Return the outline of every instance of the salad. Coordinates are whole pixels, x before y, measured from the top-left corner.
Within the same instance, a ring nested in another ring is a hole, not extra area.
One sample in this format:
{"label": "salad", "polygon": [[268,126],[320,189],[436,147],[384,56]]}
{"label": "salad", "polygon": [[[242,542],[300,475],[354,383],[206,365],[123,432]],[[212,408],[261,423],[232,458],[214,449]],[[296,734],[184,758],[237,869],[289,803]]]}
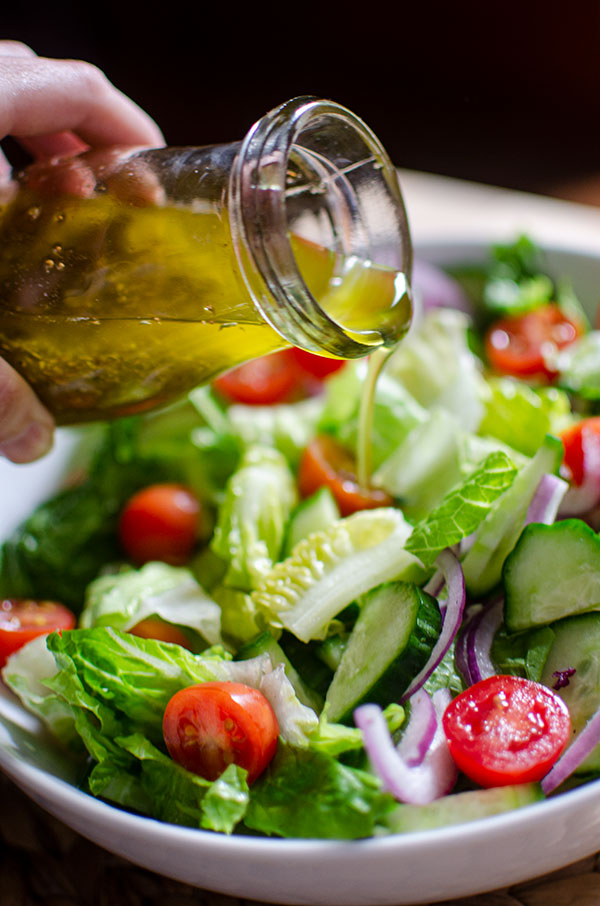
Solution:
{"label": "salad", "polygon": [[600,763],[600,331],[592,329],[567,280],[547,273],[541,253],[526,236],[492,249],[486,263],[444,272],[418,261],[414,276],[418,315],[406,339],[390,355],[375,382],[373,365],[320,358],[288,349],[240,367],[162,411],[84,429],[66,487],[36,510],[3,545],[1,558],[0,657],[4,682],[45,724],[79,769],[81,788],[116,805],[169,822],[225,833],[353,839],[458,823],[527,805],[599,775]]}

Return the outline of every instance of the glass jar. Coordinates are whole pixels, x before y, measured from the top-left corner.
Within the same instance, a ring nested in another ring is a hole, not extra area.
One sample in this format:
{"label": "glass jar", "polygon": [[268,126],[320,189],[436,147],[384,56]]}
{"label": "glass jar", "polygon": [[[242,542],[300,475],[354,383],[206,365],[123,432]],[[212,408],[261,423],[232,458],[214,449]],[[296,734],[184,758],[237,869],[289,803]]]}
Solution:
{"label": "glass jar", "polygon": [[238,363],[292,344],[329,356],[353,358],[398,342],[409,326],[412,313],[409,286],[411,248],[405,212],[395,170],[378,140],[359,118],[334,102],[297,97],[260,118],[242,142],[198,148],[108,149],[32,165],[17,176],[0,211],[0,354],[27,379],[60,424],[112,418],[162,405]]}

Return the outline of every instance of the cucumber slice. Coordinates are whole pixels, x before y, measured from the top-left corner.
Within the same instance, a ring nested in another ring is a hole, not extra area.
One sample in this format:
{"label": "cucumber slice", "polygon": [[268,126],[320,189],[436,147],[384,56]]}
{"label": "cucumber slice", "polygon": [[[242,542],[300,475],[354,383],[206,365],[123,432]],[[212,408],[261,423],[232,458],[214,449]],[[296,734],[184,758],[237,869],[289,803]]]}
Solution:
{"label": "cucumber slice", "polygon": [[403,548],[412,529],[399,510],[387,507],[363,511],[337,521],[326,530],[313,534],[298,544],[289,558],[274,565],[251,596],[271,625],[285,628],[302,641],[325,638],[330,621],[343,609],[363,594],[383,582],[399,578],[412,581],[423,581],[426,575],[418,559]]}
{"label": "cucumber slice", "polygon": [[393,701],[397,701],[412,679],[426,663],[441,630],[441,618],[437,601],[412,583],[390,582],[373,589],[366,597],[326,696],[326,712],[329,720],[335,722],[348,717],[356,706],[365,701],[386,705]]}
{"label": "cucumber slice", "polygon": [[503,571],[505,591],[505,622],[510,632],[517,632],[579,613],[600,609],[600,539],[592,529],[579,519],[569,519],[548,526],[536,523],[526,526],[514,550],[507,559]]}
{"label": "cucumber slice", "polygon": [[405,833],[442,827],[449,825],[459,824],[508,812],[545,799],[538,783],[523,784],[462,792],[446,796],[426,805],[400,804],[386,818],[386,825],[394,833]]}
{"label": "cucumber slice", "polygon": [[490,512],[477,532],[476,540],[462,562],[463,571],[468,592],[473,596],[480,596],[490,591],[500,582],[504,561],[515,545],[521,532],[530,502],[543,475],[549,473],[554,474],[558,469],[562,460],[563,450],[562,441],[548,434],[535,456],[518,472],[513,483]]}
{"label": "cucumber slice", "polygon": [[325,485],[310,497],[299,504],[293,513],[288,526],[284,548],[286,557],[290,555],[296,544],[313,533],[324,530],[340,518],[340,512],[332,493]]}
{"label": "cucumber slice", "polygon": [[[568,706],[574,735],[581,731],[590,717],[595,713],[600,705],[600,613],[589,613],[565,618],[551,624],[551,628],[554,633],[554,641],[547,658],[541,677],[542,682],[551,687],[556,685],[557,679],[555,673],[574,668],[576,673],[568,677],[568,685],[556,690]],[[600,769],[600,744],[577,769],[578,774]]]}

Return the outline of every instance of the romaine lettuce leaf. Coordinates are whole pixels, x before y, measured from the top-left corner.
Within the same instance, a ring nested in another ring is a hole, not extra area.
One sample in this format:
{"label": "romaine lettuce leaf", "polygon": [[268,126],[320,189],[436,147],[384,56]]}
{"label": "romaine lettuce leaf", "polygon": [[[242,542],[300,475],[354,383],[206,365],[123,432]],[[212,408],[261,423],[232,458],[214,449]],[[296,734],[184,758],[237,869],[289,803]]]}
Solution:
{"label": "romaine lettuce leaf", "polygon": [[[416,426],[427,420],[427,413],[398,380],[387,375],[385,371],[378,376],[373,404],[372,428],[370,434],[372,466],[376,469],[398,446]],[[327,382],[324,406],[318,426],[318,432],[333,434],[347,449],[357,450],[360,401],[367,369],[364,363],[347,363],[344,369]]]}
{"label": "romaine lettuce leaf", "polygon": [[283,455],[278,451],[268,447],[254,446],[246,449],[239,467],[229,479],[225,499],[220,509],[211,545],[213,550],[229,564],[224,582],[239,589],[248,591],[257,586],[278,558],[283,544],[288,519],[297,498],[296,485],[291,471]]}
{"label": "romaine lettuce leaf", "polygon": [[600,330],[594,330],[585,335],[575,343],[561,351],[557,360],[557,366],[560,372],[559,377],[559,383],[571,392],[580,396],[587,400],[595,401],[600,400]]}
{"label": "romaine lettuce leaf", "polygon": [[154,746],[140,733],[125,737],[117,737],[116,744],[138,760],[140,768],[139,785],[152,804],[150,811],[154,818],[172,823],[231,833],[245,814],[249,799],[246,771],[234,764],[229,765],[218,779],[211,782],[183,768]]}
{"label": "romaine lettuce leaf", "polygon": [[484,392],[484,379],[481,373],[481,363],[471,351],[467,341],[468,318],[464,313],[448,309],[432,309],[398,346],[390,357],[386,366],[386,372],[400,382],[416,401],[427,409],[438,407],[450,412],[464,431],[476,431],[483,415],[482,397]]}
{"label": "romaine lettuce leaf", "polygon": [[473,532],[486,517],[495,501],[510,487],[518,470],[503,451],[496,451],[488,456],[484,463],[480,466],[457,487],[447,494],[441,504],[416,526],[406,544],[406,550],[418,557],[425,567],[432,566],[437,556],[442,550],[459,542]]}
{"label": "romaine lettuce leaf", "polygon": [[[488,391],[485,401],[485,412],[479,428],[479,433],[493,437],[497,439],[527,456],[533,456],[542,444],[547,433],[557,433],[568,425],[572,417],[569,400],[566,394],[553,387],[535,389],[511,377],[489,378],[487,383]],[[596,353],[600,357],[600,347]],[[598,371],[600,381],[600,367]]]}
{"label": "romaine lettuce leaf", "polygon": [[112,626],[126,631],[148,617],[156,616],[163,620],[192,630],[210,645],[221,644],[220,617],[220,608],[204,591],[187,568],[174,567],[161,562],[151,562],[136,570],[132,569],[122,572],[100,576],[88,586],[85,605],[80,622],[83,629],[95,626]]}
{"label": "romaine lettuce leaf", "polygon": [[274,760],[254,785],[244,824],[248,827],[266,834],[286,837],[354,839],[372,836],[383,817],[396,803],[389,794],[382,793],[379,781],[372,774],[343,764],[327,754],[309,749],[301,749],[280,745]]}
{"label": "romaine lettuce leaf", "polygon": [[314,435],[323,404],[320,398],[314,397],[291,404],[276,404],[261,406],[253,406],[236,404],[229,407],[227,413],[230,429],[245,447],[258,444],[279,450],[293,467],[298,463],[301,453]]}

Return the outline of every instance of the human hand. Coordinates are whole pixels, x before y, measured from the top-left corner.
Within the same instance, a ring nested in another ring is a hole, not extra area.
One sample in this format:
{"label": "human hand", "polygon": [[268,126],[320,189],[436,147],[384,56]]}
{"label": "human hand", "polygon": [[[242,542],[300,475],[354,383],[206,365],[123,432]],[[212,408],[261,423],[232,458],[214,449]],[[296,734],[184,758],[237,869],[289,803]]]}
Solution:
{"label": "human hand", "polygon": [[[115,88],[96,67],[81,61],[40,58],[26,45],[13,41],[0,41],[0,140],[9,134],[37,160],[45,160],[58,155],[76,154],[89,148],[100,149],[116,145],[162,146],[165,141],[156,124],[132,101]],[[0,454],[17,463],[30,462],[43,456],[52,446],[54,425],[52,417],[21,376],[0,358]],[[10,181],[11,167],[0,150],[0,187]]]}

